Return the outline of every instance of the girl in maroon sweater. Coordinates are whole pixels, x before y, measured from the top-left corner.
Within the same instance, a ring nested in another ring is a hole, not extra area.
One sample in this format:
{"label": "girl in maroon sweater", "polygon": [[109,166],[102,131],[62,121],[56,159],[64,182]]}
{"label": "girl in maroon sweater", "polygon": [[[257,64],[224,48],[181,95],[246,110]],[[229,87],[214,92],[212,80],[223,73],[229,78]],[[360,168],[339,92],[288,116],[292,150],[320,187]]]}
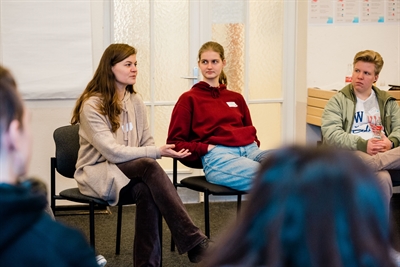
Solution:
{"label": "girl in maroon sweater", "polygon": [[267,152],[259,149],[260,143],[256,135],[256,130],[252,123],[248,107],[242,95],[227,89],[227,78],[223,70],[226,63],[223,46],[215,42],[207,42],[199,49],[198,64],[204,80],[196,84],[188,91],[182,94],[175,106],[173,111],[169,128],[167,143],[174,144],[177,151],[183,148],[188,149],[192,154],[181,161],[185,164],[192,166],[203,166],[206,177],[209,182],[226,186],[239,190],[249,191],[254,176],[260,165],[260,161],[266,156]]}

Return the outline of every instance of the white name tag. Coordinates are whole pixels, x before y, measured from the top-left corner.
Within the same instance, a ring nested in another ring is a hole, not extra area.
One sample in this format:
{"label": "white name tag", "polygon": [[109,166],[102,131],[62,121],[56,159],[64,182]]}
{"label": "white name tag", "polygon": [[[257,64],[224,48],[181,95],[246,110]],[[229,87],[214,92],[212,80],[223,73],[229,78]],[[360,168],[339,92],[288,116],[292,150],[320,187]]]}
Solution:
{"label": "white name tag", "polygon": [[129,124],[124,125],[126,126],[122,125],[122,130],[126,132],[131,131],[132,131],[133,127],[132,123],[130,121]]}
{"label": "white name tag", "polygon": [[226,102],[229,107],[238,107],[236,103],[234,102]]}

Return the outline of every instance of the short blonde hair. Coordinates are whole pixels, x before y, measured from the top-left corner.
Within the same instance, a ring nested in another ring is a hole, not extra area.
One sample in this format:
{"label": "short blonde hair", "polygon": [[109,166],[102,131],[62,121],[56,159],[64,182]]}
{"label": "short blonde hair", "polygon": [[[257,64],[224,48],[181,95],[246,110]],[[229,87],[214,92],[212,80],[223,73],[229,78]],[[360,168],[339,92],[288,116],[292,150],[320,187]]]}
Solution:
{"label": "short blonde hair", "polygon": [[353,61],[353,65],[360,61],[364,62],[373,63],[375,66],[375,75],[379,75],[379,74],[382,69],[384,63],[383,59],[379,53],[372,50],[363,50],[365,51],[361,51],[356,54]]}

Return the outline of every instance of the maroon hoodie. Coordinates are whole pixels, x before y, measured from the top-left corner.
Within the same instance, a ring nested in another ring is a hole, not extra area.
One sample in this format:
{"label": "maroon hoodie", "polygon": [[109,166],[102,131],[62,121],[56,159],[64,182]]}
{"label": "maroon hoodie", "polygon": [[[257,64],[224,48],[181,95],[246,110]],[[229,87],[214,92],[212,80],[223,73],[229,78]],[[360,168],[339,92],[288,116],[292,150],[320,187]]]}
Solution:
{"label": "maroon hoodie", "polygon": [[190,162],[199,161],[200,157],[207,153],[208,144],[229,146],[233,147],[244,146],[256,142],[258,146],[261,145],[256,135],[256,130],[252,123],[250,113],[246,103],[242,95],[226,89],[226,85],[222,84],[218,87],[211,87],[207,82],[199,82],[193,86],[190,90],[182,94],[178,100],[173,110],[168,133],[167,144],[176,144],[175,150],[178,151],[184,148],[189,150],[192,154],[182,161]]}

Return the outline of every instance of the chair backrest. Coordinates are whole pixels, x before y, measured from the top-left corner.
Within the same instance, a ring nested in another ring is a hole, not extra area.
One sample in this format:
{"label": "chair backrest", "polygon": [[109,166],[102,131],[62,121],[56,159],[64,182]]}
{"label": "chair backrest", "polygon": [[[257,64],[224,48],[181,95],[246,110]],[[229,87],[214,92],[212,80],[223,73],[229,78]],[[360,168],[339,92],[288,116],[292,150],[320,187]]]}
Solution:
{"label": "chair backrest", "polygon": [[391,177],[393,186],[400,186],[400,170],[388,170],[389,173]]}
{"label": "chair backrest", "polygon": [[75,168],[78,156],[79,146],[79,135],[78,133],[79,129],[79,125],[78,124],[74,125],[70,125],[61,127],[56,129],[53,134],[53,139],[54,137],[56,151],[55,152],[56,162],[56,166],[57,172],[66,177],[70,178],[74,178]]}

